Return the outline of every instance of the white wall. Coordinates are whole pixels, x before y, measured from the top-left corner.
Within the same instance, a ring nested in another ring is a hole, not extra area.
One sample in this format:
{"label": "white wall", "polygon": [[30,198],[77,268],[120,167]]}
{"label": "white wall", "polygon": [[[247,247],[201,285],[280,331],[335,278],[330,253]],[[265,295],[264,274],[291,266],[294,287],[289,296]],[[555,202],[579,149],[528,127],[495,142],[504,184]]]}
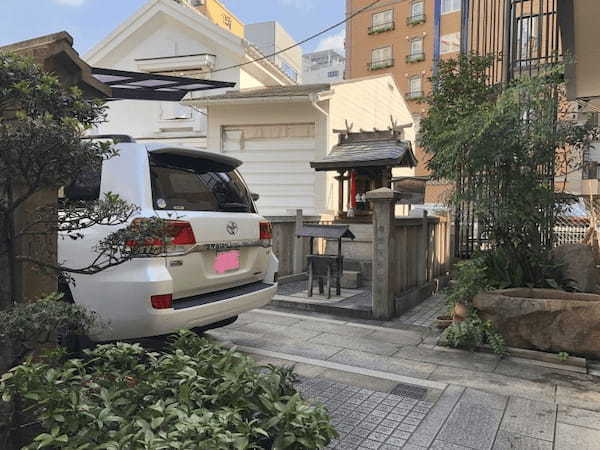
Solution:
{"label": "white wall", "polygon": [[312,215],[318,212],[321,201],[316,192],[317,177],[309,162],[322,156],[325,148],[323,137],[326,130],[324,116],[316,111],[309,102],[304,103],[282,103],[209,106],[208,151],[221,152],[221,131],[223,126],[303,124],[315,124],[315,139],[267,139],[255,141],[241,152],[227,152],[226,154],[245,161],[240,170],[252,190],[261,196],[258,205],[260,213],[266,215],[293,215],[296,208],[302,208],[306,214]]}
{"label": "white wall", "polygon": [[[135,59],[208,53],[217,55],[216,64],[219,68],[241,63],[243,56],[243,48],[240,41],[237,53],[226,47],[218,44],[211,35],[209,28],[203,33],[162,12],[158,11],[136,31],[110,52],[99,59],[94,59],[89,62],[95,66],[134,71],[141,71]],[[188,120],[165,120],[164,111],[172,107],[169,102],[120,100],[109,104],[108,121],[96,131],[102,134],[129,134],[140,140],[164,138],[170,142],[177,140],[196,146],[203,146],[207,125],[206,116],[198,111],[192,111],[192,118]],[[218,73],[218,80],[240,83],[240,70],[234,69]],[[217,91],[207,91],[214,95]],[[255,80],[249,84],[257,84]]]}
{"label": "white wall", "polygon": [[[335,93],[330,102],[330,120],[328,136],[328,148],[331,148],[338,143],[338,135],[333,133],[333,129],[345,129],[345,120],[354,125],[352,131],[357,133],[360,129],[369,130],[377,129],[384,130],[391,126],[391,115],[395,119],[398,125],[410,123],[414,125],[414,120],[394,82],[390,75],[381,77],[374,77],[337,83],[331,86]],[[338,188],[338,182],[334,179],[335,173],[327,172],[326,196],[328,200],[328,209],[337,210]],[[393,176],[415,176],[415,170],[406,168],[395,168],[392,172]],[[405,139],[411,142],[415,150],[415,130],[414,126],[405,130]],[[348,193],[348,182],[344,190]]]}
{"label": "white wall", "polygon": [[[345,63],[338,63],[320,67],[318,70],[304,70],[302,80],[303,84],[308,84],[329,83],[343,80],[345,68]],[[330,77],[329,74],[337,71],[338,73],[336,76]]]}

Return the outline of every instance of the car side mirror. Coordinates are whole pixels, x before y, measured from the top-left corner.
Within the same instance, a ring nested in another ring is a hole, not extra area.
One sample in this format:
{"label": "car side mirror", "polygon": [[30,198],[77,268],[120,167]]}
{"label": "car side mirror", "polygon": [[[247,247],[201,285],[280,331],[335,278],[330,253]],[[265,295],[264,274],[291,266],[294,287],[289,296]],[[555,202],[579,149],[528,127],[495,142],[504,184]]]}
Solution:
{"label": "car side mirror", "polygon": [[251,193],[251,196],[252,200],[256,202],[257,201],[260,199],[260,195],[256,193]]}

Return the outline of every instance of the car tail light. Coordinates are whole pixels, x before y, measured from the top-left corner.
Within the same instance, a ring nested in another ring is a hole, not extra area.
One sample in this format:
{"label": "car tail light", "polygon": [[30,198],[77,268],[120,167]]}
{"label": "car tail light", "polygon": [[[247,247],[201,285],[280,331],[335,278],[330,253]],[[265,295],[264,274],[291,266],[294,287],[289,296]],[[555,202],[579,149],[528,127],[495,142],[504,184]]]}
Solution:
{"label": "car tail light", "polygon": [[[156,253],[161,250],[168,253],[173,250],[178,251],[181,249],[174,249],[175,246],[183,246],[196,244],[195,236],[191,225],[189,222],[178,220],[163,220],[164,226],[158,227],[161,237],[156,237],[138,240],[130,240],[126,242],[127,247],[148,250],[148,253]],[[142,230],[144,223],[148,223],[151,219],[143,218],[138,218],[132,221],[131,228],[135,229]]]}
{"label": "car tail light", "polygon": [[271,240],[272,238],[272,226],[270,222],[260,222],[260,231],[259,236],[260,234],[260,240]]}
{"label": "car tail light", "polygon": [[169,233],[173,238],[170,244],[177,245],[191,245],[196,244],[195,236],[191,225],[189,222],[181,221],[169,221],[168,224]]}
{"label": "car tail light", "polygon": [[172,308],[173,302],[172,298],[172,294],[166,294],[164,295],[156,295],[151,297],[151,303],[153,308],[156,309],[168,309]]}

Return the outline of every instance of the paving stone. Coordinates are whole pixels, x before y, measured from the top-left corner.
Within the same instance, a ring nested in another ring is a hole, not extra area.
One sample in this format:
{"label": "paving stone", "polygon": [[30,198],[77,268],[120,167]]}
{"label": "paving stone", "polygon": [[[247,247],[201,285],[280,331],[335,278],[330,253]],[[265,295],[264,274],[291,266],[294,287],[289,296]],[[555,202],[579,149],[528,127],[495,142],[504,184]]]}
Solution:
{"label": "paving stone", "polygon": [[480,371],[491,372],[495,369],[500,359],[495,355],[490,354],[469,352],[451,349],[446,349],[438,348],[432,349],[420,346],[408,346],[400,349],[394,356],[394,357],[419,361],[440,365]]}
{"label": "paving stone", "polygon": [[275,314],[259,311],[261,310],[255,310],[243,314],[239,316],[238,321],[234,322],[230,327],[235,327],[236,325],[251,322],[262,322],[269,325],[271,324],[289,326],[300,323],[305,318],[301,315],[285,315]]}
{"label": "paving stone", "polygon": [[499,425],[502,419],[504,407],[499,408],[501,400],[492,398],[490,394],[472,390],[467,390],[454,409],[436,439],[449,443],[477,449],[484,449],[491,448]]}
{"label": "paving stone", "polygon": [[294,343],[288,342],[279,342],[269,341],[260,345],[261,349],[282,353],[290,354],[318,360],[326,360],[341,351],[339,347],[327,346],[329,345],[304,342],[298,342]]}
{"label": "paving stone", "polygon": [[406,440],[404,439],[394,437],[390,437],[386,442],[386,444],[397,446],[397,448],[401,448],[406,444]]}
{"label": "paving stone", "polygon": [[367,439],[361,443],[361,448],[372,449],[379,449],[382,445],[382,443],[374,440],[368,439]]}
{"label": "paving stone", "polygon": [[[521,397],[539,401],[554,402],[555,394],[555,386],[547,383],[540,383],[492,373],[485,373],[476,371],[444,366],[437,366],[429,378],[430,380],[443,382],[491,392],[502,395]],[[597,404],[600,405],[600,398]]]}
{"label": "paving stone", "polygon": [[569,387],[558,385],[556,389],[556,403],[567,406],[600,412],[600,392],[595,391],[600,387],[600,383],[597,383],[596,386],[577,386]]}
{"label": "paving stone", "polygon": [[434,370],[436,366],[415,361],[404,360],[393,358],[389,358],[353,350],[343,350],[328,359],[334,362],[351,365],[364,368],[394,373],[405,376],[421,378],[427,378]]}
{"label": "paving stone", "polygon": [[323,333],[309,340],[312,342],[320,342],[335,346],[372,353],[380,355],[385,355],[389,356],[397,352],[399,348],[397,345],[367,338],[367,337],[344,336],[328,333]]}
{"label": "paving stone", "polygon": [[557,425],[555,447],[556,450],[571,450],[575,449],[580,450],[598,450],[600,447],[600,430],[576,426],[562,423],[558,423]]}
{"label": "paving stone", "polygon": [[338,324],[334,323],[309,320],[304,320],[293,325],[295,327],[308,330],[314,330],[323,333],[328,333],[346,336],[366,336],[372,333],[373,329],[353,326],[347,323],[342,323]]}
{"label": "paving stone", "polygon": [[555,405],[550,403],[536,402],[532,400],[512,397],[510,398],[500,427],[501,429],[518,435],[522,435],[537,439],[552,441],[554,437],[554,429],[556,414]]}
{"label": "paving stone", "polygon": [[406,330],[396,330],[392,331],[382,330],[376,330],[366,336],[368,339],[380,341],[387,343],[395,344],[399,346],[403,346],[418,345],[423,339],[422,333],[416,331]]}
{"label": "paving stone", "polygon": [[557,422],[586,427],[600,430],[600,413],[583,409],[560,405],[558,409]]}
{"label": "paving stone", "polygon": [[[449,415],[464,392],[465,388],[458,386],[448,386],[441,396],[436,405],[415,431],[408,441],[409,445],[426,448],[430,446]],[[411,426],[416,426],[411,424],[405,424]]]}
{"label": "paving stone", "polygon": [[535,439],[530,437],[521,435],[503,430],[499,430],[492,450],[552,450],[553,446],[551,441],[547,441],[539,439]]}
{"label": "paving stone", "polygon": [[471,448],[460,445],[454,444],[440,440],[435,440],[429,449],[432,450],[472,450]]}

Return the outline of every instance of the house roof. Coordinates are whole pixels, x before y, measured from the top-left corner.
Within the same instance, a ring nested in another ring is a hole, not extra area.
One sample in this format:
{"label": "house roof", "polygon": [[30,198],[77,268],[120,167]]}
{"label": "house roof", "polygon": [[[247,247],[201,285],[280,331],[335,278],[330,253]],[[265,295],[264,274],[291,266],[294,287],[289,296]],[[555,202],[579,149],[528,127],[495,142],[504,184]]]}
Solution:
{"label": "house roof", "polygon": [[9,52],[29,57],[46,70],[55,74],[62,80],[70,85],[77,85],[87,97],[106,98],[111,96],[111,89],[93,76],[91,67],[85,62],[73,48],[73,37],[65,31],[47,35],[23,41],[0,47],[0,52]]}
{"label": "house roof", "polygon": [[230,91],[223,94],[208,97],[200,99],[195,99],[207,104],[224,102],[239,100],[243,100],[267,98],[275,98],[306,97],[323,92],[330,91],[331,84],[310,84],[308,85],[282,86],[264,87],[258,88],[244,89],[237,91]]}
{"label": "house roof", "polygon": [[368,167],[415,167],[417,162],[412,150],[411,142],[400,139],[395,133],[383,131],[372,132],[350,133],[341,138],[340,144],[336,145],[326,157],[310,163],[311,167],[318,171],[328,171],[342,169]]}

